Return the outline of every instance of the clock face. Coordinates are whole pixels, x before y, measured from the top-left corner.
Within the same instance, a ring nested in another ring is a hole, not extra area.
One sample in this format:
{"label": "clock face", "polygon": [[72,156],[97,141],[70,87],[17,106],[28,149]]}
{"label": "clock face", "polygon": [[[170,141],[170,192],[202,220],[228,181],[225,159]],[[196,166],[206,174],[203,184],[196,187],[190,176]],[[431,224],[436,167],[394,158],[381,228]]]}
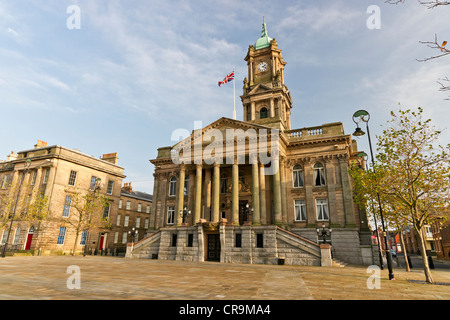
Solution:
{"label": "clock face", "polygon": [[263,72],[267,70],[268,66],[269,65],[265,62],[261,62],[258,66],[257,69],[258,67],[258,71]]}

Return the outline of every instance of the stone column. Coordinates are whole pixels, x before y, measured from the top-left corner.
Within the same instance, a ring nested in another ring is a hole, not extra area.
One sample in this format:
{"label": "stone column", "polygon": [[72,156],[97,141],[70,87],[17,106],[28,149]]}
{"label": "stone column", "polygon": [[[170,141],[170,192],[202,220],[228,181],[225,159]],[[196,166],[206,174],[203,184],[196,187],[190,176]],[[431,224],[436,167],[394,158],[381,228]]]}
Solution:
{"label": "stone column", "polygon": [[274,98],[271,98],[270,101],[270,117],[273,118],[275,117],[275,113]]}
{"label": "stone column", "polygon": [[232,168],[232,221],[235,226],[239,226],[239,167],[237,161],[237,159],[234,159],[234,162]]}
{"label": "stone column", "polygon": [[196,175],[195,196],[195,202],[194,215],[194,219],[193,223],[195,224],[200,220],[201,216],[201,206],[202,186],[202,171],[203,169],[201,164],[196,165]]}
{"label": "stone column", "polygon": [[255,102],[251,102],[251,119],[249,120],[255,120],[256,118],[256,111]]}
{"label": "stone column", "polygon": [[273,190],[274,212],[274,220],[275,218],[274,224],[281,226],[282,224],[282,215],[281,194],[281,190],[280,171],[279,167],[280,167],[278,159],[274,159],[276,160],[273,160],[273,165],[278,169],[274,175],[273,176]]}
{"label": "stone column", "polygon": [[322,244],[321,246],[320,244],[321,256],[321,266],[324,267],[331,267],[332,265],[331,249],[331,245],[327,244]]}
{"label": "stone column", "polygon": [[286,162],[285,157],[280,163],[280,167],[281,195],[282,218],[283,223],[286,224],[288,223],[287,212],[288,211],[287,206],[286,182],[285,172]]}
{"label": "stone column", "polygon": [[178,189],[178,199],[176,213],[175,211],[176,217],[176,225],[179,226],[182,224],[182,216],[180,215],[180,211],[182,212],[184,208],[184,194],[185,174],[185,166],[181,164],[179,178],[178,184],[179,182]]}
{"label": "stone column", "polygon": [[332,162],[332,158],[333,157],[329,156],[325,158],[325,164],[326,180],[328,195],[328,205],[330,217],[330,224],[334,227],[340,227],[339,220],[337,213],[336,203],[335,178],[334,165]]}
{"label": "stone column", "polygon": [[155,173],[154,174],[154,186],[152,204],[152,215],[150,218],[150,225],[154,227],[152,228],[155,229],[157,228],[157,206],[159,194],[158,190],[159,186],[159,174]]}
{"label": "stone column", "polygon": [[342,155],[339,159],[339,163],[341,174],[342,188],[344,204],[345,220],[345,227],[356,227],[356,225],[353,207],[353,201],[352,192],[350,184],[350,178],[348,170],[349,170],[347,159],[347,155]]}
{"label": "stone column", "polygon": [[213,187],[213,204],[212,221],[215,222],[219,222],[220,212],[220,164],[215,163],[214,166]]}
{"label": "stone column", "polygon": [[252,223],[255,225],[260,225],[261,223],[260,212],[260,199],[259,178],[259,165],[257,160],[254,160],[252,164],[252,199],[253,215],[253,219]]}
{"label": "stone column", "polygon": [[307,223],[308,227],[316,227],[316,222],[315,207],[315,203],[313,193],[313,187],[314,183],[313,174],[313,169],[310,162],[309,161],[304,164],[305,184],[306,201]]}
{"label": "stone column", "polygon": [[209,169],[205,169],[205,184],[204,193],[205,191],[204,199],[205,203],[204,204],[205,208],[204,213],[204,217],[202,217],[208,221],[212,220],[211,219],[211,170]]}
{"label": "stone column", "polygon": [[260,220],[263,225],[267,224],[266,207],[266,195],[265,178],[264,164],[260,163],[260,170],[259,174],[260,174],[259,178],[260,192]]}

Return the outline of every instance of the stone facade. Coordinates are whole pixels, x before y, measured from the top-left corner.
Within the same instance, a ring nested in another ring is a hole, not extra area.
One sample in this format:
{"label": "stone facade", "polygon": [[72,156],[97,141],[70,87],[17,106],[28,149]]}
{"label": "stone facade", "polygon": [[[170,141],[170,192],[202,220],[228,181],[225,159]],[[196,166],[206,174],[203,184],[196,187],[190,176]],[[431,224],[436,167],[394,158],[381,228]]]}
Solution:
{"label": "stone facade", "polygon": [[[289,264],[320,265],[320,251],[316,228],[323,225],[333,229],[331,239],[333,256],[354,264],[373,264],[370,236],[366,214],[353,203],[352,184],[349,173],[352,162],[359,162],[357,145],[349,134],[345,134],[343,126],[340,122],[296,129],[291,129],[291,110],[293,106],[290,92],[284,82],[284,71],[286,66],[276,40],[268,38],[265,23],[263,29],[264,40],[259,39],[256,46],[251,45],[245,58],[248,66],[248,75],[245,79],[241,98],[244,111],[244,121],[222,118],[201,129],[195,130],[190,137],[173,146],[158,149],[157,159],[150,160],[155,167],[155,176],[151,225],[154,231],[160,231],[158,254],[159,259],[177,259],[198,261],[211,260],[223,262],[276,264],[281,260]],[[220,249],[217,254],[208,252],[209,248],[216,246],[220,242]],[[237,232],[242,247],[236,248],[233,244]],[[186,246],[190,232],[194,245]],[[139,252],[145,249],[143,244],[138,244]],[[153,242],[153,250],[158,246]],[[219,223],[226,220],[226,224]]]}
{"label": "stone facade", "polygon": [[[20,215],[25,209],[18,206],[8,243],[8,247],[18,250],[30,250],[39,251],[43,254],[52,252],[69,253],[73,250],[76,234],[71,226],[62,220],[74,219],[74,213],[70,204],[66,206],[66,199],[77,192],[84,193],[89,192],[92,186],[92,182],[96,178],[100,179],[98,194],[107,197],[110,203],[109,207],[104,209],[103,215],[110,217],[117,215],[124,169],[117,165],[117,154],[107,154],[101,160],[74,149],[70,149],[60,146],[48,146],[44,141],[39,141],[33,149],[11,154],[5,162],[0,163],[0,180],[3,194],[9,192],[10,198],[16,198],[18,190],[12,190],[11,185],[17,185],[19,180],[28,188],[22,188],[20,197],[35,194],[40,194],[48,198],[49,216],[47,220],[31,224],[21,221]],[[105,249],[110,229],[89,231],[86,241],[90,250],[100,250]],[[76,251],[83,251],[85,247],[80,236],[77,241]],[[9,229],[9,223],[7,228],[0,230],[2,243],[6,242],[5,232]],[[27,160],[31,161],[29,168],[25,170],[25,164]],[[66,227],[65,233],[61,232],[62,227]]]}

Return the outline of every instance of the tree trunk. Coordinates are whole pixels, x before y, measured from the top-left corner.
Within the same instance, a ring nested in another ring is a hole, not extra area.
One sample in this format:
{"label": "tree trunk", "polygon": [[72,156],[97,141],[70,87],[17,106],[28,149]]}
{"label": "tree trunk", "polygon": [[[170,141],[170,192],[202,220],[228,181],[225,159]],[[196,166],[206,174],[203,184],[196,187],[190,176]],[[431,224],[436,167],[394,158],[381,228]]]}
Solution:
{"label": "tree trunk", "polygon": [[75,256],[76,249],[78,241],[79,236],[79,232],[77,229],[76,236],[73,248],[72,256]]}
{"label": "tree trunk", "polygon": [[405,266],[405,268],[407,272],[411,272],[409,263],[407,258],[408,258],[406,250],[406,247],[404,241],[403,232],[403,228],[398,228],[399,232],[400,239],[401,243],[401,247],[404,254]]}
{"label": "tree trunk", "polygon": [[418,233],[419,242],[419,246],[422,256],[423,263],[424,267],[424,271],[427,283],[432,284],[434,283],[429,266],[428,262],[428,258],[426,254],[426,250],[425,243],[422,231],[422,229],[418,230],[416,229]]}

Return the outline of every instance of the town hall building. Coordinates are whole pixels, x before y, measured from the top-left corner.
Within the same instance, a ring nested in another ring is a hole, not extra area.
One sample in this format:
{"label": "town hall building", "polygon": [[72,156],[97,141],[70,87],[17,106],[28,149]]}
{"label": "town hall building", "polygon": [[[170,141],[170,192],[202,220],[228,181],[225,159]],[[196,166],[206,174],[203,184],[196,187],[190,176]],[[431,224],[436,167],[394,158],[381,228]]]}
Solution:
{"label": "town hall building", "polygon": [[[292,97],[284,78],[286,64],[276,40],[269,37],[264,23],[261,37],[248,50],[245,60],[248,66],[248,74],[243,83],[242,105],[243,119],[239,120],[223,117],[201,129],[194,130],[190,136],[173,146],[160,148],[156,159],[150,161],[155,167],[153,201],[148,237],[128,248],[127,257],[197,261],[213,261],[227,263],[321,265],[320,245],[326,242],[331,245],[333,258],[352,264],[374,264],[374,257],[366,213],[353,202],[352,183],[349,173],[352,163],[359,162],[357,145],[350,135],[345,133],[342,123],[338,122],[303,128],[291,128]],[[323,227],[330,232],[325,240],[317,232]]]}

